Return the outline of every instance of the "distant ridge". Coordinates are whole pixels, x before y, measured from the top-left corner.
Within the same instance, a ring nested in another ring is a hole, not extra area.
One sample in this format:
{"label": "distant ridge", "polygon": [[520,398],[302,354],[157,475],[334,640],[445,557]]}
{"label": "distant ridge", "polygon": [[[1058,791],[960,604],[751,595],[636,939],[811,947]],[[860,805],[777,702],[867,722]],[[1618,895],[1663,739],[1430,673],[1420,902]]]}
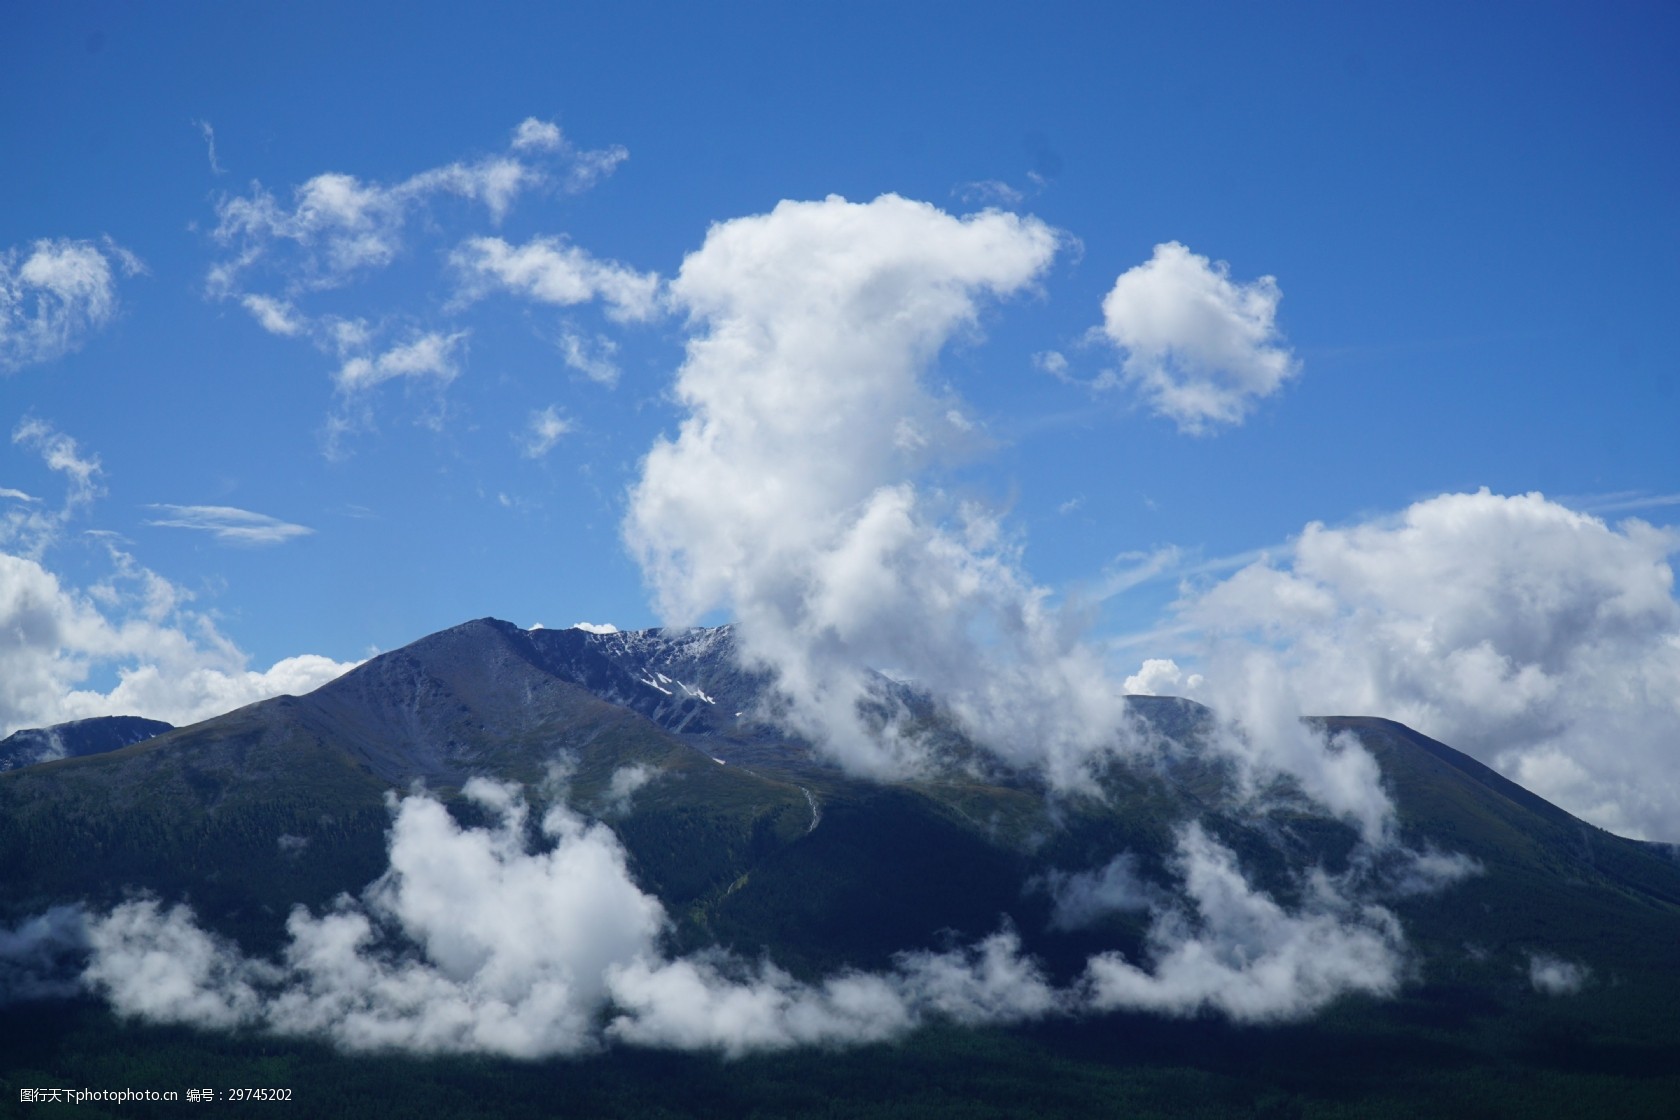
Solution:
{"label": "distant ridge", "polygon": [[20,730],[0,741],[0,772],[67,758],[100,754],[130,746],[173,729],[170,723],[134,716],[104,716],[68,722],[45,727]]}

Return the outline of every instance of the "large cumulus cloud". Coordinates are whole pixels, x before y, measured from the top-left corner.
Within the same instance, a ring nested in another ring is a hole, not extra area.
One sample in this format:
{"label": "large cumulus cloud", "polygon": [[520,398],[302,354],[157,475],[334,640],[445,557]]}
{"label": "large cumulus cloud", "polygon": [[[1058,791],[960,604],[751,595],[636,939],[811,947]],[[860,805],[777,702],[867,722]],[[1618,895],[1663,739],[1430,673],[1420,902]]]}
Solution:
{"label": "large cumulus cloud", "polygon": [[1130,384],[1156,413],[1172,419],[1182,431],[1198,434],[1242,422],[1259,399],[1271,395],[1299,373],[1299,365],[1284,344],[1275,319],[1282,292],[1273,276],[1246,283],[1233,281],[1224,262],[1214,263],[1175,241],[1157,245],[1150,260],[1124,272],[1104,299],[1102,332],[1123,354],[1120,380]]}
{"label": "large cumulus cloud", "polygon": [[1563,807],[1616,832],[1667,840],[1680,839],[1680,616],[1670,558],[1678,542],[1674,533],[1633,519],[1614,526],[1533,493],[1505,497],[1484,490],[1419,500],[1399,515],[1339,529],[1312,523],[1282,552],[1186,597],[1180,608],[1186,619],[1217,639],[1218,656],[1254,662],[1312,711],[1393,717],[1470,753]]}
{"label": "large cumulus cloud", "polygon": [[[977,331],[986,303],[1030,288],[1055,256],[1059,235],[1039,221],[993,210],[959,219],[928,205],[889,195],[861,205],[841,199],[781,204],[770,213],[718,224],[670,287],[671,299],[696,328],[674,388],[686,415],[676,438],[656,443],[632,492],[624,533],[668,621],[690,621],[718,608],[735,614],[747,657],[775,669],[789,706],[784,718],[865,773],[903,773],[919,764],[918,745],[864,718],[858,705],[873,692],[867,665],[898,671],[946,698],[999,751],[1064,769],[1119,724],[1116,694],[1100,686],[1102,671],[1019,566],[1016,551],[992,512],[922,484],[928,467],[956,460],[976,444],[975,426],[955,397],[937,387],[931,372],[940,351],[952,338]],[[1045,703],[1021,705],[1022,695],[1044,696]]]}
{"label": "large cumulus cloud", "polygon": [[[777,715],[855,771],[879,777],[916,772],[929,757],[870,669],[910,678],[949,705],[972,738],[1011,764],[1037,770],[1059,786],[1078,786],[1095,755],[1127,745],[1123,687],[1098,649],[1082,639],[1083,620],[1032,579],[1022,563],[1019,541],[992,509],[952,498],[929,479],[978,449],[976,423],[937,378],[938,355],[952,340],[974,335],[988,302],[1031,289],[1055,257],[1059,234],[1035,219],[993,211],[961,217],[889,194],[863,205],[840,199],[781,203],[772,212],[716,224],[669,288],[694,331],[673,389],[684,416],[676,438],[656,441],[632,490],[623,532],[668,623],[688,623],[718,609],[735,615],[745,657],[774,671],[786,708]],[[1333,751],[1274,702],[1249,712],[1256,690],[1232,687],[1225,716],[1251,724],[1221,739],[1260,769],[1300,772],[1310,792],[1375,835],[1390,808],[1360,747]]]}

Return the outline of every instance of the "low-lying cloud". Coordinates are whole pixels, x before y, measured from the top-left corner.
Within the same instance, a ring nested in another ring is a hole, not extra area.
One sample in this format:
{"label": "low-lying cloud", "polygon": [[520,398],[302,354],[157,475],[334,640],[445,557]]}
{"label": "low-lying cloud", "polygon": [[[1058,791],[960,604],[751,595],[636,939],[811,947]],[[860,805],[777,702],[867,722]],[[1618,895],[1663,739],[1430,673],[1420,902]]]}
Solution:
{"label": "low-lying cloud", "polygon": [[76,974],[76,959],[87,951],[85,914],[75,906],[57,906],[12,928],[0,927],[0,1007],[11,1002],[72,996],[81,990],[81,983]]}
{"label": "low-lying cloud", "polygon": [[496,819],[488,827],[463,828],[428,794],[394,799],[389,869],[357,898],[343,896],[323,915],[296,908],[287,921],[288,943],[276,959],[255,959],[199,926],[189,909],[140,898],[98,915],[61,908],[14,931],[0,931],[0,973],[17,999],[66,993],[65,959],[86,955],[79,982],[124,1015],[151,1021],[323,1037],[346,1049],[541,1056],[587,1054],[613,1042],[739,1055],[806,1045],[854,1045],[890,1039],[934,1020],[974,1026],[1129,1009],[1189,1016],[1208,1009],[1242,1022],[1299,1018],[1348,993],[1390,994],[1399,983],[1405,947],[1394,917],[1381,907],[1351,901],[1322,873],[1310,878],[1301,907],[1292,913],[1247,883],[1233,853],[1192,824],[1181,831],[1171,869],[1177,885],[1148,888],[1152,927],[1144,960],[1102,953],[1070,985],[1055,986],[1009,925],[965,949],[905,952],[884,972],[844,971],[816,981],[800,980],[768,960],[748,961],[716,949],[674,958],[661,947],[670,920],[659,901],[636,886],[622,845],[610,828],[557,803],[542,815],[539,850],[529,848],[529,807],[517,787],[474,778],[463,792]]}
{"label": "low-lying cloud", "polygon": [[1565,960],[1547,953],[1534,953],[1529,956],[1528,976],[1534,990],[1543,994],[1557,996],[1576,994],[1584,987],[1590,976],[1590,970],[1583,965]]}
{"label": "low-lying cloud", "polygon": [[1193,822],[1179,834],[1174,865],[1183,882],[1187,904],[1158,907],[1148,936],[1153,967],[1146,969],[1115,954],[1101,954],[1090,962],[1091,1005],[1099,1011],[1130,1007],[1187,1017],[1209,1009],[1246,1023],[1301,1018],[1350,991],[1385,997],[1399,989],[1404,941],[1398,918],[1380,905],[1355,901],[1321,871],[1311,875],[1303,906],[1293,914],[1248,883],[1231,852]]}

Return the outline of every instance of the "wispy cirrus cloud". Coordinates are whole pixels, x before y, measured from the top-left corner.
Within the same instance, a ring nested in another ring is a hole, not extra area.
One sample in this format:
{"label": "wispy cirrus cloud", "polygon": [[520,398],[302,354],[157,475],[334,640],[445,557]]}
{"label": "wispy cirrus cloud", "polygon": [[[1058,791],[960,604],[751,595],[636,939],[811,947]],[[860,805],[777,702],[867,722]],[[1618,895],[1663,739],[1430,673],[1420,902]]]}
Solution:
{"label": "wispy cirrus cloud", "polygon": [[1557,500],[1571,508],[1596,515],[1658,509],[1671,506],[1680,505],[1680,493],[1653,493],[1646,491],[1617,491],[1619,492],[1572,496],[1561,496]]}
{"label": "wispy cirrus cloud", "polygon": [[199,119],[192,122],[199,131],[205,143],[208,163],[212,174],[220,176],[226,173],[218,159],[214,128],[208,120]]}
{"label": "wispy cirrus cloud", "polygon": [[339,389],[346,392],[362,391],[396,378],[430,379],[446,384],[459,374],[460,353],[467,337],[467,331],[457,331],[452,333],[428,332],[374,355],[359,355],[346,360],[334,377]]}
{"label": "wispy cirrus cloud", "polygon": [[257,546],[276,544],[315,533],[312,528],[279,520],[267,515],[229,506],[154,504],[149,507],[161,515],[146,522],[150,526],[188,529],[208,533],[219,542],[238,545]]}
{"label": "wispy cirrus cloud", "polygon": [[532,412],[525,430],[520,434],[519,439],[522,454],[527,458],[536,459],[543,457],[567,434],[574,430],[575,424],[572,420],[560,414],[556,406],[551,405],[543,409]]}
{"label": "wispy cirrus cloud", "polygon": [[[400,180],[377,181],[334,170],[313,176],[284,193],[254,183],[246,193],[220,197],[210,239],[222,251],[206,275],[206,297],[239,305],[268,334],[305,341],[334,361],[329,375],[337,394],[324,428],[323,449],[330,459],[344,455],[349,435],[376,427],[376,411],[389,405],[376,391],[389,382],[425,383],[439,394],[439,406],[420,419],[429,428],[443,424],[442,390],[462,373],[469,330],[460,319],[475,301],[497,291],[562,308],[593,302],[614,322],[646,321],[659,313],[660,277],[596,257],[559,236],[539,236],[515,246],[482,226],[497,227],[519,201],[533,194],[582,192],[610,173],[628,157],[621,145],[587,151],[571,143],[557,124],[532,117],[518,123],[502,152],[425,169]],[[352,291],[374,274],[411,257],[428,242],[446,263],[444,286],[425,310],[373,309]],[[560,342],[562,360],[598,383],[612,385],[617,379],[616,342],[602,334],[589,342],[568,325]]]}
{"label": "wispy cirrus cloud", "polygon": [[566,365],[599,384],[611,386],[617,383],[620,371],[615,359],[618,349],[617,342],[604,335],[597,335],[592,342],[574,331],[563,331],[557,343]]}
{"label": "wispy cirrus cloud", "polygon": [[463,278],[463,298],[473,299],[496,287],[538,302],[565,307],[600,299],[609,318],[620,321],[643,321],[657,314],[660,283],[657,273],[637,271],[616,262],[599,260],[580,248],[557,238],[538,238],[518,247],[496,237],[468,238],[451,256],[451,262]]}
{"label": "wispy cirrus cloud", "polygon": [[259,294],[248,294],[240,298],[240,303],[257,321],[262,328],[270,333],[286,337],[293,337],[305,332],[310,327],[290,301]]}
{"label": "wispy cirrus cloud", "polygon": [[38,498],[18,490],[6,490],[5,495],[18,504],[0,514],[0,547],[27,556],[38,558],[57,541],[68,521],[103,494],[99,456],[83,452],[76,440],[40,418],[31,416],[19,421],[12,433],[13,444],[36,452],[49,469],[65,478],[65,497],[59,508],[51,508]]}
{"label": "wispy cirrus cloud", "polygon": [[1019,206],[1026,198],[1026,193],[1001,180],[990,179],[965,182],[952,189],[952,194],[967,205],[986,205],[1008,208]]}
{"label": "wispy cirrus cloud", "polygon": [[588,189],[628,159],[628,150],[621,145],[612,145],[603,149],[583,150],[573,146],[555,122],[528,117],[515,128],[511,144],[513,150],[523,152],[539,152],[557,154],[565,161],[563,184],[567,190],[575,192]]}
{"label": "wispy cirrus cloud", "polygon": [[255,182],[245,195],[225,196],[216,203],[217,224],[210,235],[228,254],[211,268],[206,287],[213,298],[237,298],[251,291],[250,277],[264,277],[290,296],[344,286],[363,273],[388,266],[405,252],[429,210],[440,201],[451,199],[481,205],[492,222],[499,225],[522,195],[546,188],[573,191],[585,189],[628,157],[623,148],[583,151],[567,142],[557,125],[529,118],[516,128],[507,151],[473,160],[450,162],[393,182],[367,181],[343,172],[324,172],[293,188],[287,201]]}
{"label": "wispy cirrus cloud", "polygon": [[77,349],[88,335],[106,326],[115,317],[117,306],[116,275],[133,276],[146,271],[140,259],[108,238],[101,243],[60,238],[35,240],[26,250],[15,247],[0,252],[0,373],[8,373],[23,367],[50,361]]}

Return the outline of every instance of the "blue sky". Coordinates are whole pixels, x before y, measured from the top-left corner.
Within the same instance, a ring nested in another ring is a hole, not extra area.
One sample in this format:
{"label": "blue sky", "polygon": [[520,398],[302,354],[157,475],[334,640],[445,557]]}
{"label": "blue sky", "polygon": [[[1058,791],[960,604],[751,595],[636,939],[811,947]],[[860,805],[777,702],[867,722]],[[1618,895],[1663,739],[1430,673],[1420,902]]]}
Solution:
{"label": "blue sky", "polygon": [[[716,224],[770,212],[780,201],[901,195],[958,216],[997,206],[1056,234],[1054,256],[946,339],[919,375],[933,397],[959,404],[972,439],[915,472],[917,485],[991,510],[1017,575],[1060,599],[1096,599],[1089,634],[1123,677],[1148,657],[1200,663],[1185,633],[1210,631],[1205,597],[1253,558],[1337,592],[1344,621],[1373,603],[1399,619],[1411,592],[1337,582],[1294,551],[1308,523],[1324,521],[1352,553],[1439,495],[1545,493],[1552,506],[1602,518],[1584,530],[1659,585],[1673,543],[1616,528],[1629,515],[1659,527],[1680,522],[1676,371],[1680,286],[1680,19],[1668,5],[1010,5],[695,5],[181,5],[14,5],[0,49],[0,251],[5,257],[0,487],[15,580],[54,580],[49,640],[18,639],[13,672],[45,683],[8,701],[7,724],[94,709],[49,703],[52,689],[109,690],[123,670],[257,672],[303,653],[346,662],[487,613],[522,623],[659,623],[646,556],[626,551],[623,526],[649,450],[689,415],[672,391],[685,348],[707,325],[662,292]],[[1288,373],[1274,389],[1242,393],[1238,417],[1190,424],[1164,410],[1103,312],[1117,279],[1175,242],[1238,295],[1280,294],[1254,324]],[[334,173],[388,206],[377,252],[341,268],[297,226],[305,185]],[[583,252],[607,286],[548,302],[487,267],[483,240]],[[45,312],[27,265],[42,251],[65,268],[99,258],[106,273]],[[475,178],[500,160],[528,177],[503,198]],[[1521,657],[1478,630],[1462,647],[1504,649],[1506,678],[1520,676]],[[1642,641],[1669,642],[1671,592]],[[742,606],[727,596],[696,599],[711,622]],[[1575,587],[1594,573],[1547,568],[1546,587]],[[1265,637],[1271,647],[1311,647],[1299,625]],[[1485,758],[1511,747],[1509,729],[1491,735]]]}

